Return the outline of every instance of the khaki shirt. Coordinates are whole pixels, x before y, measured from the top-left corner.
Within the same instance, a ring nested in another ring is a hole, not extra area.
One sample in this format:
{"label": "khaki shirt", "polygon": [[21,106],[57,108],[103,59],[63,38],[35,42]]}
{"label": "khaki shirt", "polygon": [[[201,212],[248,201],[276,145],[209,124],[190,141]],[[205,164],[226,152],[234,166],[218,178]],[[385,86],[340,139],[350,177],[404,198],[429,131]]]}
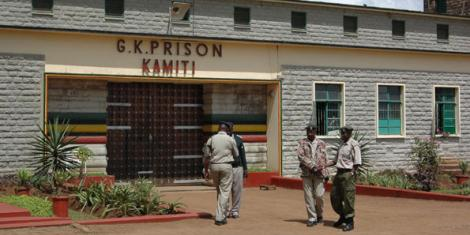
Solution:
{"label": "khaki shirt", "polygon": [[312,142],[307,138],[306,138],[299,141],[297,149],[297,155],[300,163],[300,167],[302,171],[302,177],[307,177],[315,175],[321,178],[325,178],[329,175],[328,171],[326,167],[327,163],[326,144],[325,142],[317,138]]}
{"label": "khaki shirt", "polygon": [[204,146],[203,150],[205,159],[209,159],[210,163],[212,164],[233,163],[235,158],[239,155],[235,140],[224,132],[219,132],[214,135],[208,140]]}
{"label": "khaki shirt", "polygon": [[345,142],[339,147],[337,155],[335,159],[337,169],[353,169],[354,164],[355,165],[361,165],[362,163],[360,147],[358,142],[351,138],[346,142]]}

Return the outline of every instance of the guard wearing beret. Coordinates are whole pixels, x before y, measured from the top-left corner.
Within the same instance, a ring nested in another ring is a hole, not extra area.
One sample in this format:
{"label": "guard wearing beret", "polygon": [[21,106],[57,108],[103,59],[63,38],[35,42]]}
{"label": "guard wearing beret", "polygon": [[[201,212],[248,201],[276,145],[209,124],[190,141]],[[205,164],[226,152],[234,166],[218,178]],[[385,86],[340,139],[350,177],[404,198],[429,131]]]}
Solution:
{"label": "guard wearing beret", "polygon": [[301,139],[298,144],[297,153],[302,173],[304,196],[308,217],[307,226],[311,227],[323,221],[323,210],[324,200],[323,198],[325,190],[324,183],[328,176],[328,172],[326,168],[327,163],[326,148],[326,143],[316,137],[317,126],[310,124],[306,128],[306,138]]}
{"label": "guard wearing beret", "polygon": [[340,132],[342,143],[339,147],[336,157],[333,161],[329,162],[328,166],[335,166],[337,169],[337,173],[333,181],[333,185],[330,196],[332,206],[334,210],[340,217],[338,221],[334,225],[335,227],[340,228],[344,231],[350,231],[354,229],[354,218],[355,214],[354,211],[355,195],[356,191],[355,186],[355,176],[357,168],[362,164],[361,157],[361,152],[359,143],[352,138],[352,134],[353,128],[349,126],[340,128]]}

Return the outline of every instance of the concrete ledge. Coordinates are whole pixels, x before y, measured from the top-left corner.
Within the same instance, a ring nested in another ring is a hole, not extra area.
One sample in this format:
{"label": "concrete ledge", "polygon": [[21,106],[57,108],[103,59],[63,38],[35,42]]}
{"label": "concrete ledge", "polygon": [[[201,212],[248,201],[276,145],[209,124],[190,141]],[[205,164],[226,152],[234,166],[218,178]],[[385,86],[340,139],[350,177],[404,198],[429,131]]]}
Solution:
{"label": "concrete ledge", "polygon": [[[358,195],[363,195],[385,197],[412,198],[411,199],[435,200],[442,201],[470,201],[470,197],[468,196],[454,195],[438,193],[418,191],[414,190],[408,190],[366,185],[356,185],[356,191]],[[302,183],[302,179],[298,178],[291,178],[276,176],[271,177],[271,183],[279,187],[291,189],[295,189],[299,190],[303,189]],[[329,192],[331,189],[331,183],[326,184],[326,188]]]}
{"label": "concrete ledge", "polygon": [[206,218],[212,218],[211,214],[203,212],[187,212],[183,214],[165,215],[143,216],[116,218],[103,219],[89,220],[79,221],[76,223],[83,225],[102,225],[115,224],[138,223],[163,222],[169,222],[183,220],[187,219]]}

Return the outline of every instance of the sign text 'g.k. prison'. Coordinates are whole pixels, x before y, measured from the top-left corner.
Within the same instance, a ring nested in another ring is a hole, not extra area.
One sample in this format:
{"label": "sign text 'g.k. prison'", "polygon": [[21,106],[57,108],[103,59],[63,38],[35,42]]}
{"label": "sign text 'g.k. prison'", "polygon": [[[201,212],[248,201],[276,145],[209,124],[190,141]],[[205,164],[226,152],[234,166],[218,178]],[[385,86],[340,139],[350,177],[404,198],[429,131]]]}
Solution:
{"label": "sign text 'g.k. prison'", "polygon": [[209,57],[222,58],[222,44],[208,44],[200,42],[179,42],[169,41],[147,40],[132,40],[118,39],[117,41],[116,48],[119,53],[138,54],[145,55],[142,59],[142,74],[146,76],[187,76],[190,72],[191,76],[195,76],[196,66],[196,61],[194,60],[194,56],[201,57]]}

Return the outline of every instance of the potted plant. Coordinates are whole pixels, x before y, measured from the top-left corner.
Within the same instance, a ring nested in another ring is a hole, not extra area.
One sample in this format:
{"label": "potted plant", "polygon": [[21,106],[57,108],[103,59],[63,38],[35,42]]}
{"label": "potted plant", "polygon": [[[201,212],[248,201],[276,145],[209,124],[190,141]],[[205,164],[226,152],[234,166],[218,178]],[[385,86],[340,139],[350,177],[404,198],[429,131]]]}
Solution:
{"label": "potted plant", "polygon": [[69,197],[68,195],[64,194],[64,185],[72,176],[70,172],[64,171],[59,170],[53,173],[53,182],[54,194],[51,198],[53,205],[53,212],[55,216],[60,217],[68,217],[68,213]]}
{"label": "potted plant", "polygon": [[19,169],[17,173],[17,186],[15,189],[15,194],[18,195],[30,195],[31,184],[32,174],[31,172],[25,169]]}
{"label": "potted plant", "polygon": [[52,198],[54,211],[54,215],[61,217],[68,217],[68,196],[61,196],[64,183],[71,178],[70,171],[81,166],[79,163],[73,156],[73,152],[78,146],[74,145],[75,138],[70,138],[70,126],[67,121],[60,121],[56,118],[53,122],[48,122],[45,128],[39,127],[40,131],[39,135],[34,137],[34,141],[32,144],[32,150],[35,155],[34,160],[34,165],[36,168],[34,172],[34,178],[38,179],[42,182],[47,182],[54,194]]}
{"label": "potted plant", "polygon": [[468,162],[464,161],[460,161],[459,163],[459,167],[461,171],[461,175],[456,175],[457,184],[461,185],[466,184],[464,183],[470,179],[470,176],[466,175],[468,168]]}

